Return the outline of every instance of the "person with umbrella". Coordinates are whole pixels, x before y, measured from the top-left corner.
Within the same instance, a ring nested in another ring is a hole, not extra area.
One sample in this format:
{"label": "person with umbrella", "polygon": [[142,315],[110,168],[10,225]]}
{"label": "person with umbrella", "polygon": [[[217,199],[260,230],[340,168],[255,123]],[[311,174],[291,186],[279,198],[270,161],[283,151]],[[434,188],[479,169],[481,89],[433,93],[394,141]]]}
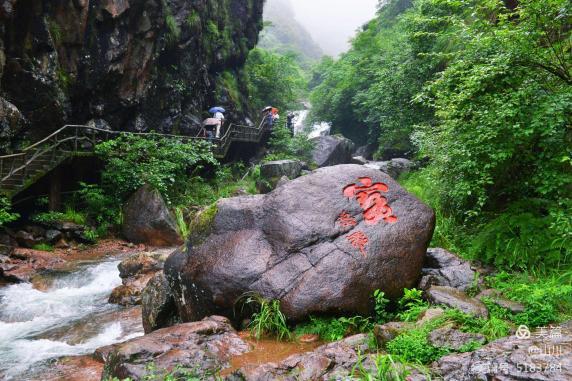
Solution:
{"label": "person with umbrella", "polygon": [[224,115],[225,109],[217,106],[218,107],[214,107],[209,110],[210,113],[213,114],[213,118],[217,120],[215,136],[217,139],[220,138],[221,129],[223,125],[225,119]]}
{"label": "person with umbrella", "polygon": [[268,106],[262,110],[263,114],[263,119],[270,129],[271,128],[272,128],[275,122],[279,119],[278,110],[278,109],[271,106]]}

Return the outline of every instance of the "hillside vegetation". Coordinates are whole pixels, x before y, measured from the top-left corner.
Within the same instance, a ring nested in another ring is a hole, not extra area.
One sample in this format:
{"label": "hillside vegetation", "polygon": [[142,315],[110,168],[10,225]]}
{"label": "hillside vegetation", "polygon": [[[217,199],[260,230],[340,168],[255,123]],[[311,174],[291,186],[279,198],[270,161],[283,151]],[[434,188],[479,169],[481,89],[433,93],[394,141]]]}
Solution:
{"label": "hillside vegetation", "polygon": [[438,225],[434,243],[483,261],[507,268],[569,269],[572,260],[571,165],[572,116],[571,3],[565,0],[523,0],[516,2],[443,0],[393,0],[380,9],[377,16],[356,37],[349,52],[336,61],[323,60],[317,86],[312,95],[314,118],[332,122],[336,130],[362,143],[376,143],[378,157],[401,154],[422,159],[427,167],[406,179],[405,184],[438,211]]}

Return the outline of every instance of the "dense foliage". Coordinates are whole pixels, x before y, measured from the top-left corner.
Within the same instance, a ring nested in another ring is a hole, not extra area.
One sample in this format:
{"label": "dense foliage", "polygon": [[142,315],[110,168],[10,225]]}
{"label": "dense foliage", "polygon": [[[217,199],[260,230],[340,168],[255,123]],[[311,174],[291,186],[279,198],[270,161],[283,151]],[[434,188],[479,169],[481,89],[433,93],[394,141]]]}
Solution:
{"label": "dense foliage", "polygon": [[250,52],[245,69],[246,70],[249,86],[249,92],[252,98],[251,103],[259,110],[269,105],[276,107],[283,111],[299,109],[299,103],[306,90],[306,82],[303,76],[302,71],[296,60],[296,56],[291,54],[283,55],[257,48]]}
{"label": "dense foliage", "polygon": [[158,136],[142,137],[135,135],[123,135],[115,139],[97,145],[97,152],[106,163],[102,178],[103,187],[111,191],[121,201],[146,183],[159,190],[167,202],[178,204],[188,188],[194,172],[195,174],[206,165],[216,166],[217,162],[213,156],[209,142],[203,141],[183,142]]}
{"label": "dense foliage", "polygon": [[7,197],[0,195],[0,227],[1,227],[5,224],[11,222],[15,220],[19,217],[18,214],[12,212],[11,209],[11,205],[10,201]]}
{"label": "dense foliage", "polygon": [[285,120],[281,120],[276,125],[272,131],[269,143],[269,152],[264,161],[281,160],[303,160],[308,164],[312,164],[312,151],[314,147],[314,142],[308,139],[308,135],[304,133],[297,134],[293,136],[291,131],[286,127]]}
{"label": "dense foliage", "polygon": [[541,263],[547,267],[561,266],[572,261],[572,218],[570,195],[572,152],[572,99],[571,2],[564,0],[520,0],[514,9],[500,0],[393,0],[386,5],[355,39],[351,50],[336,62],[324,62],[312,97],[315,118],[332,121],[335,128],[348,136],[379,144],[378,157],[409,153],[429,160],[429,168],[409,180],[409,185],[427,196],[438,213],[439,226],[436,237],[446,246],[500,266],[524,268]]}

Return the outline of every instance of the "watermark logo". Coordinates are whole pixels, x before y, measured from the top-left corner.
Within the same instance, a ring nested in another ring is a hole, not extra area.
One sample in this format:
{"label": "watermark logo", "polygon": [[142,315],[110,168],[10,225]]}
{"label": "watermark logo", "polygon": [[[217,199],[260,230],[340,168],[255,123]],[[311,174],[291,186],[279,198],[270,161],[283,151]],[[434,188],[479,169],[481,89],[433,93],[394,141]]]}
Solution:
{"label": "watermark logo", "polygon": [[529,328],[525,325],[520,325],[516,331],[516,334],[515,334],[518,339],[523,340],[529,339],[531,336],[531,332]]}

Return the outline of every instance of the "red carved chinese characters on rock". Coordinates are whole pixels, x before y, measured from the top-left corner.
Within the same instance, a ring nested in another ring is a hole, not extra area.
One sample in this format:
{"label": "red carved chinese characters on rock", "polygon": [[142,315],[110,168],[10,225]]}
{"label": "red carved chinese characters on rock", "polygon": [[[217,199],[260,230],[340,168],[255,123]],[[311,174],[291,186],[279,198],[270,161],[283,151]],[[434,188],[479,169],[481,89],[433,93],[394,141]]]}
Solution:
{"label": "red carved chinese characters on rock", "polygon": [[344,211],[338,216],[337,222],[344,228],[349,227],[356,226],[357,222],[348,212]]}
{"label": "red carved chinese characters on rock", "polygon": [[347,237],[347,238],[351,245],[357,249],[359,249],[363,256],[367,258],[367,254],[365,250],[365,247],[368,243],[368,237],[363,232],[359,231],[354,233],[353,233]]}
{"label": "red carved chinese characters on rock", "polygon": [[388,199],[381,194],[389,191],[389,187],[383,183],[373,183],[372,179],[368,177],[358,178],[359,183],[346,186],[343,191],[343,195],[351,199],[355,198],[361,206],[366,224],[374,225],[383,220],[388,223],[396,223],[398,219],[393,213],[392,209],[388,204]]}

